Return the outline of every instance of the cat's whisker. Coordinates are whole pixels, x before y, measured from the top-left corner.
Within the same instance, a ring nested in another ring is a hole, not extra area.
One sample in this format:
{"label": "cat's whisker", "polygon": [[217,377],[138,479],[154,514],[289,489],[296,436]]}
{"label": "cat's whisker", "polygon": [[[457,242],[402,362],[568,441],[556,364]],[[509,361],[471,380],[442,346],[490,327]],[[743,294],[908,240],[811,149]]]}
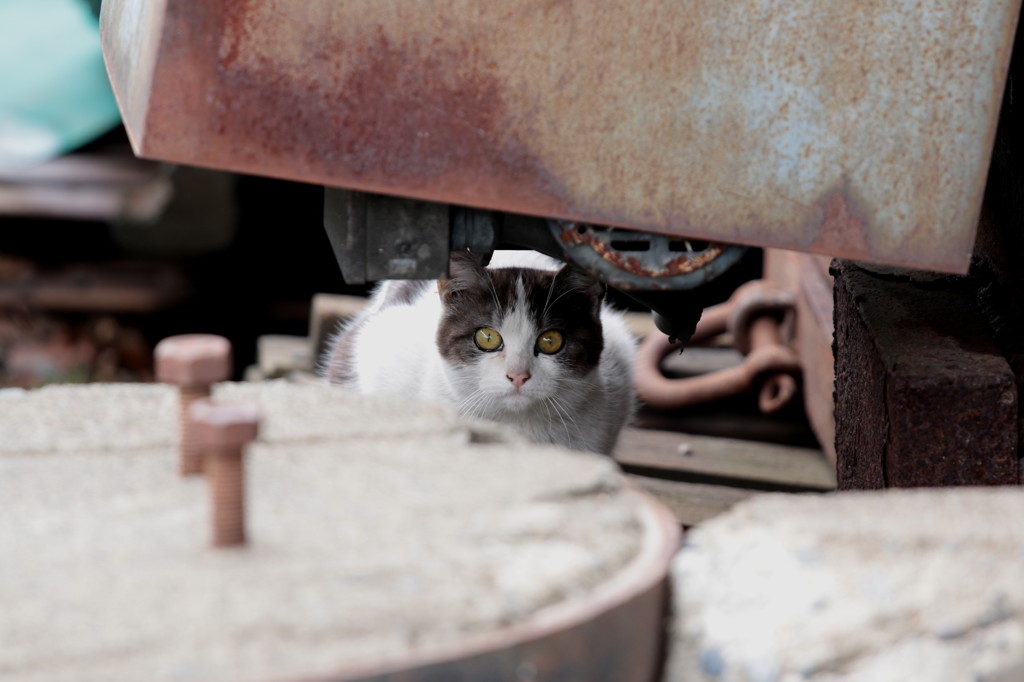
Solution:
{"label": "cat's whisker", "polygon": [[556,279],[561,270],[554,272],[551,280],[543,309],[541,313],[541,318],[545,317],[550,307],[551,303],[551,297],[553,293]]}
{"label": "cat's whisker", "polygon": [[576,433],[577,437],[581,435],[580,429],[572,417],[568,407],[556,396],[550,396],[545,402],[550,404],[554,409],[565,431],[570,444],[573,442],[573,435],[570,431],[569,426],[571,424]]}
{"label": "cat's whisker", "polygon": [[550,302],[550,306],[554,305],[562,298],[571,293],[576,292],[581,290],[578,288],[570,288],[562,293],[552,301]]}
{"label": "cat's whisker", "polygon": [[471,416],[482,416],[484,411],[480,409],[486,405],[488,396],[484,391],[477,389],[459,403],[457,410],[460,414]]}
{"label": "cat's whisker", "polygon": [[472,402],[473,398],[472,396],[462,400],[457,406],[456,410],[459,414],[468,415],[473,415],[473,407],[470,403]]}
{"label": "cat's whisker", "polygon": [[498,396],[493,393],[479,389],[474,392],[472,401],[467,411],[459,411],[463,414],[473,416],[487,418],[493,418],[495,412],[501,410],[495,410],[495,405],[498,401]]}
{"label": "cat's whisker", "polygon": [[578,423],[578,420],[573,415],[573,411],[569,405],[560,399],[559,400],[566,415],[566,417],[575,431],[578,437],[583,437],[583,432]]}
{"label": "cat's whisker", "polygon": [[555,415],[561,423],[563,428],[565,431],[567,439],[571,442],[571,435],[561,412],[550,397],[542,401],[547,410],[550,420],[551,416],[551,412],[550,408],[554,408]]}
{"label": "cat's whisker", "polygon": [[[548,422],[554,423],[551,407],[548,400],[544,399],[540,403],[544,408],[547,418]],[[564,428],[564,421],[563,426]]]}
{"label": "cat's whisker", "polygon": [[494,403],[494,398],[492,395],[482,392],[476,404],[478,416],[488,416],[493,412],[492,407]]}
{"label": "cat's whisker", "polygon": [[493,415],[495,411],[494,406],[498,401],[497,397],[492,393],[487,393],[483,396],[484,398],[482,405],[481,414],[489,417]]}
{"label": "cat's whisker", "polygon": [[540,404],[542,405],[547,415],[549,422],[551,419],[551,408],[549,404],[547,399],[542,400]]}
{"label": "cat's whisker", "polygon": [[486,279],[491,293],[492,299],[494,303],[496,311],[501,311],[503,315],[504,307],[500,304],[498,295],[494,285],[493,279],[488,275]]}

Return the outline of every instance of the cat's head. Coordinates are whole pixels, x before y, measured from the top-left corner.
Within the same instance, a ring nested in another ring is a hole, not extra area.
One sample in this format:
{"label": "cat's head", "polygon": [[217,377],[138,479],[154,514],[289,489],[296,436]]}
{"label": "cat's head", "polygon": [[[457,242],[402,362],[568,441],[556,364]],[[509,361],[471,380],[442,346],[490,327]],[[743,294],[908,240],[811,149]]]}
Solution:
{"label": "cat's head", "polygon": [[437,284],[444,309],[436,339],[464,412],[493,418],[496,414],[539,409],[587,381],[599,363],[603,347],[600,313],[603,290],[599,281],[568,265],[557,272],[518,268],[488,270],[477,265],[468,253],[452,253],[449,278]]}

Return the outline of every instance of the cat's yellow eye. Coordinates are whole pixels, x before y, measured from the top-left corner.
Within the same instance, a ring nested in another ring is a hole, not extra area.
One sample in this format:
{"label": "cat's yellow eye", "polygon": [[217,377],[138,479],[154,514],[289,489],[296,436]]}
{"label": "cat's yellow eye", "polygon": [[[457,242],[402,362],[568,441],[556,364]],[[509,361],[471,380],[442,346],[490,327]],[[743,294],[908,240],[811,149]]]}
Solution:
{"label": "cat's yellow eye", "polygon": [[479,349],[489,352],[496,351],[502,347],[503,343],[502,337],[495,329],[487,327],[482,327],[475,332],[474,339],[475,343]]}
{"label": "cat's yellow eye", "polygon": [[555,330],[550,330],[541,334],[538,338],[536,344],[539,351],[546,354],[553,354],[558,352],[564,346],[564,339],[561,333]]}

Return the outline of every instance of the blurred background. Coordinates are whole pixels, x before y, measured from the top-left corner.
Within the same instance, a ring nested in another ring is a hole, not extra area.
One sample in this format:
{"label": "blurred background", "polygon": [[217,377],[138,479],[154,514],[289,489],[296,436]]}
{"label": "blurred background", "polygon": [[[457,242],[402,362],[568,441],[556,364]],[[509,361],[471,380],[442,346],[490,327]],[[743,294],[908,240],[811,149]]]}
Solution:
{"label": "blurred background", "polygon": [[35,387],[54,382],[151,380],[153,344],[169,334],[206,331],[226,336],[234,342],[238,377],[256,360],[256,338],[268,334],[304,335],[308,332],[311,298],[315,292],[362,293],[362,288],[345,286],[322,227],[322,187],[139,160],[132,155],[104,69],[98,31],[99,0],[5,0],[0,3],[0,70],[4,75],[0,96],[0,387]]}

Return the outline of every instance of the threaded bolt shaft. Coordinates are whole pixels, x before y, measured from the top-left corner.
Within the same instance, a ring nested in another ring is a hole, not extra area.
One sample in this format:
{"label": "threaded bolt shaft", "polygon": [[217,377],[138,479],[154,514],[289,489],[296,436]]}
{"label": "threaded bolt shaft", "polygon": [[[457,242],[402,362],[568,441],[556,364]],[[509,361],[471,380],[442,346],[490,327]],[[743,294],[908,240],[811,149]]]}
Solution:
{"label": "threaded bolt shaft", "polygon": [[212,546],[217,547],[230,547],[242,545],[246,543],[244,447],[257,437],[260,418],[259,411],[252,406],[215,404],[208,397],[194,400],[189,409],[196,445],[203,458],[203,469],[209,482],[211,505]]}
{"label": "threaded bolt shaft", "polygon": [[212,543],[214,547],[228,547],[246,544],[245,521],[245,506],[244,461],[241,449],[233,451],[222,450],[207,452],[205,463],[211,492],[212,510]]}
{"label": "threaded bolt shaft", "polygon": [[179,470],[181,475],[185,476],[203,474],[204,457],[196,442],[194,431],[189,414],[190,407],[197,400],[209,398],[211,394],[211,387],[182,387],[179,391],[178,405],[179,409]]}

